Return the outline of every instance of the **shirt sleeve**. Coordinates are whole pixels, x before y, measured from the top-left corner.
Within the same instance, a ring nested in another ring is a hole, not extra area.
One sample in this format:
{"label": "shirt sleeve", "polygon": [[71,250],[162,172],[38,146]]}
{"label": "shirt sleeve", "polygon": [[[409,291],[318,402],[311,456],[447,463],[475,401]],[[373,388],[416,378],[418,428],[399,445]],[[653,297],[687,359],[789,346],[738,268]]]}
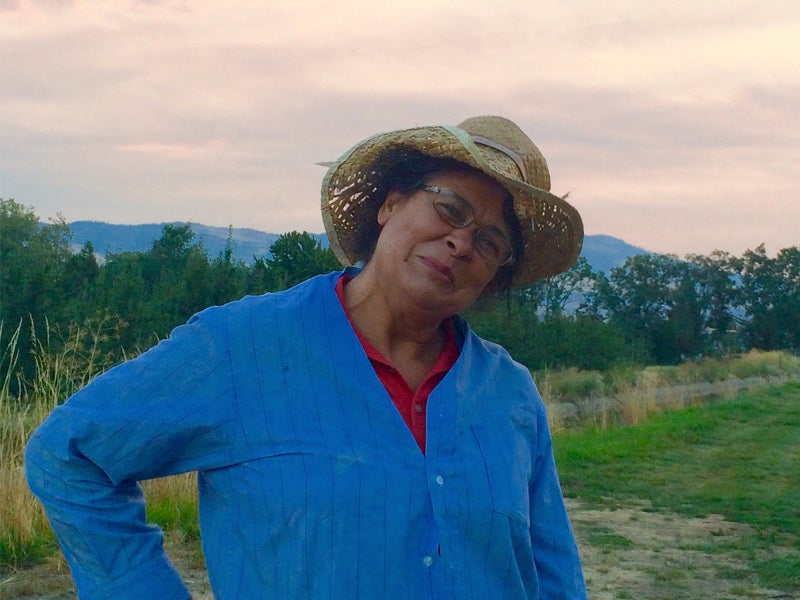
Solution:
{"label": "shirt sleeve", "polygon": [[190,594],[162,548],[162,531],[146,522],[144,497],[137,481],[209,467],[223,460],[232,440],[232,413],[220,399],[233,397],[228,354],[224,345],[224,319],[216,318],[214,308],[172,332],[171,337],[137,358],[124,363],[98,377],[54,411],[33,434],[26,448],[25,467],[29,487],[43,504],[54,531],[68,561],[81,599],[187,599]]}
{"label": "shirt sleeve", "polygon": [[531,536],[535,562],[543,600],[586,600],[587,593],[576,541],[568,516],[564,502],[552,449],[552,440],[544,408],[542,404],[538,413],[539,451],[534,464],[534,471],[530,489]]}

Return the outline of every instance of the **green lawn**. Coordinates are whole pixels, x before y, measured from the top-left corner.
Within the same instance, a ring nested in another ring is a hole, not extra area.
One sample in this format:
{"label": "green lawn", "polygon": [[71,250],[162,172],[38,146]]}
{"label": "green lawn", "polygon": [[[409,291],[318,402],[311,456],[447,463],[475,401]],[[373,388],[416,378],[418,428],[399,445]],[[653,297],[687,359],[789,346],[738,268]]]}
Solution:
{"label": "green lawn", "polygon": [[601,431],[563,431],[555,436],[554,447],[565,494],[604,507],[645,500],[652,504],[653,510],[692,516],[721,514],[728,520],[751,525],[756,533],[738,552],[749,561],[750,567],[763,585],[789,592],[800,592],[800,382],[744,394],[734,400],[709,406],[663,413],[635,427],[622,427]]}

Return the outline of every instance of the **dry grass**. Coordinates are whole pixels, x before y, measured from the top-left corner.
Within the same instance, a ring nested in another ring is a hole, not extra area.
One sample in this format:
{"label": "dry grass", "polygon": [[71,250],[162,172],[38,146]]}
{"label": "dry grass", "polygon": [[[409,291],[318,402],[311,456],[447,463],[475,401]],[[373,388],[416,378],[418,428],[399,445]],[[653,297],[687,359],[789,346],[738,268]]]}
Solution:
{"label": "dry grass", "polygon": [[[98,319],[85,327],[71,329],[63,339],[53,340],[49,329],[42,340],[33,333],[36,372],[32,381],[17,387],[23,390],[19,397],[10,393],[13,375],[19,350],[18,341],[22,324],[7,338],[2,357],[7,367],[5,381],[0,382],[0,488],[3,492],[3,501],[0,505],[0,565],[12,568],[40,560],[56,551],[54,538],[42,507],[28,489],[23,472],[24,450],[30,435],[58,404],[111,365],[110,357],[99,350],[118,324],[108,319]],[[151,519],[166,527],[184,531],[186,535],[197,536],[196,477],[192,474],[147,482],[143,486],[151,508]],[[0,340],[4,339],[0,323]]]}
{"label": "dry grass", "polygon": [[765,352],[754,350],[739,356],[688,363],[678,366],[655,366],[637,370],[620,368],[604,374],[571,369],[536,374],[535,378],[549,411],[551,426],[556,431],[577,426],[590,426],[601,430],[617,424],[635,425],[642,422],[650,415],[666,410],[683,408],[715,400],[731,398],[743,390],[787,380],[800,378],[800,358],[785,352]]}
{"label": "dry grass", "polygon": [[[43,552],[47,552],[46,546],[52,546],[52,536],[43,509],[27,488],[23,471],[23,456],[26,443],[32,432],[53,408],[43,397],[36,395],[24,401],[10,394],[11,375],[18,351],[16,345],[20,328],[12,334],[5,356],[10,367],[0,389],[0,487],[3,491],[3,502],[0,506],[0,564],[19,564],[40,558]],[[0,339],[2,339],[2,326],[0,326]]]}

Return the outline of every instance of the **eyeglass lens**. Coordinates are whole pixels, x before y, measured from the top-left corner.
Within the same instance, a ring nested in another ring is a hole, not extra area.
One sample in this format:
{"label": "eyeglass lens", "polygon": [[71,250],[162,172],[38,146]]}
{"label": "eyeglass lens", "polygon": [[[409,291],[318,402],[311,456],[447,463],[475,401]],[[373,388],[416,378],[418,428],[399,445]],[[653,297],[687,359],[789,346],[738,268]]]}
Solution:
{"label": "eyeglass lens", "polygon": [[[474,209],[468,201],[453,191],[446,188],[440,188],[436,186],[421,186],[421,188],[434,193],[433,204],[440,217],[453,227],[461,229],[469,225],[474,217]],[[475,248],[487,261],[496,266],[502,266],[511,260],[513,253],[509,243],[503,234],[493,227],[477,229],[474,235]]]}

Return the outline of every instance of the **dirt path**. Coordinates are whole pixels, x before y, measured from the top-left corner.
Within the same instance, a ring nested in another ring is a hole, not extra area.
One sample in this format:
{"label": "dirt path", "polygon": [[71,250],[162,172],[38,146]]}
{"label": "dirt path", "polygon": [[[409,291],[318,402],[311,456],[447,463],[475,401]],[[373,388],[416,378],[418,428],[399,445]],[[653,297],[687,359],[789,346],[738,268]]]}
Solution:
{"label": "dirt path", "polygon": [[743,541],[754,533],[749,526],[726,521],[719,515],[696,518],[650,512],[646,504],[612,510],[600,510],[589,508],[577,501],[568,500],[568,506],[581,551],[589,595],[592,600],[736,600],[769,598],[795,600],[800,598],[758,586],[736,548],[747,544]]}
{"label": "dirt path", "polygon": [[[733,549],[752,533],[748,526],[728,522],[715,514],[701,519],[650,512],[645,504],[613,510],[597,510],[574,500],[567,501],[582,553],[589,595],[592,600],[732,600],[763,599],[800,600],[800,596],[792,596],[759,587]],[[22,599],[31,600],[76,600],[71,580],[63,562],[54,561],[30,570],[0,576],[0,600]],[[201,557],[197,549],[174,538],[167,538],[168,550],[197,600],[213,600],[206,578]]]}

